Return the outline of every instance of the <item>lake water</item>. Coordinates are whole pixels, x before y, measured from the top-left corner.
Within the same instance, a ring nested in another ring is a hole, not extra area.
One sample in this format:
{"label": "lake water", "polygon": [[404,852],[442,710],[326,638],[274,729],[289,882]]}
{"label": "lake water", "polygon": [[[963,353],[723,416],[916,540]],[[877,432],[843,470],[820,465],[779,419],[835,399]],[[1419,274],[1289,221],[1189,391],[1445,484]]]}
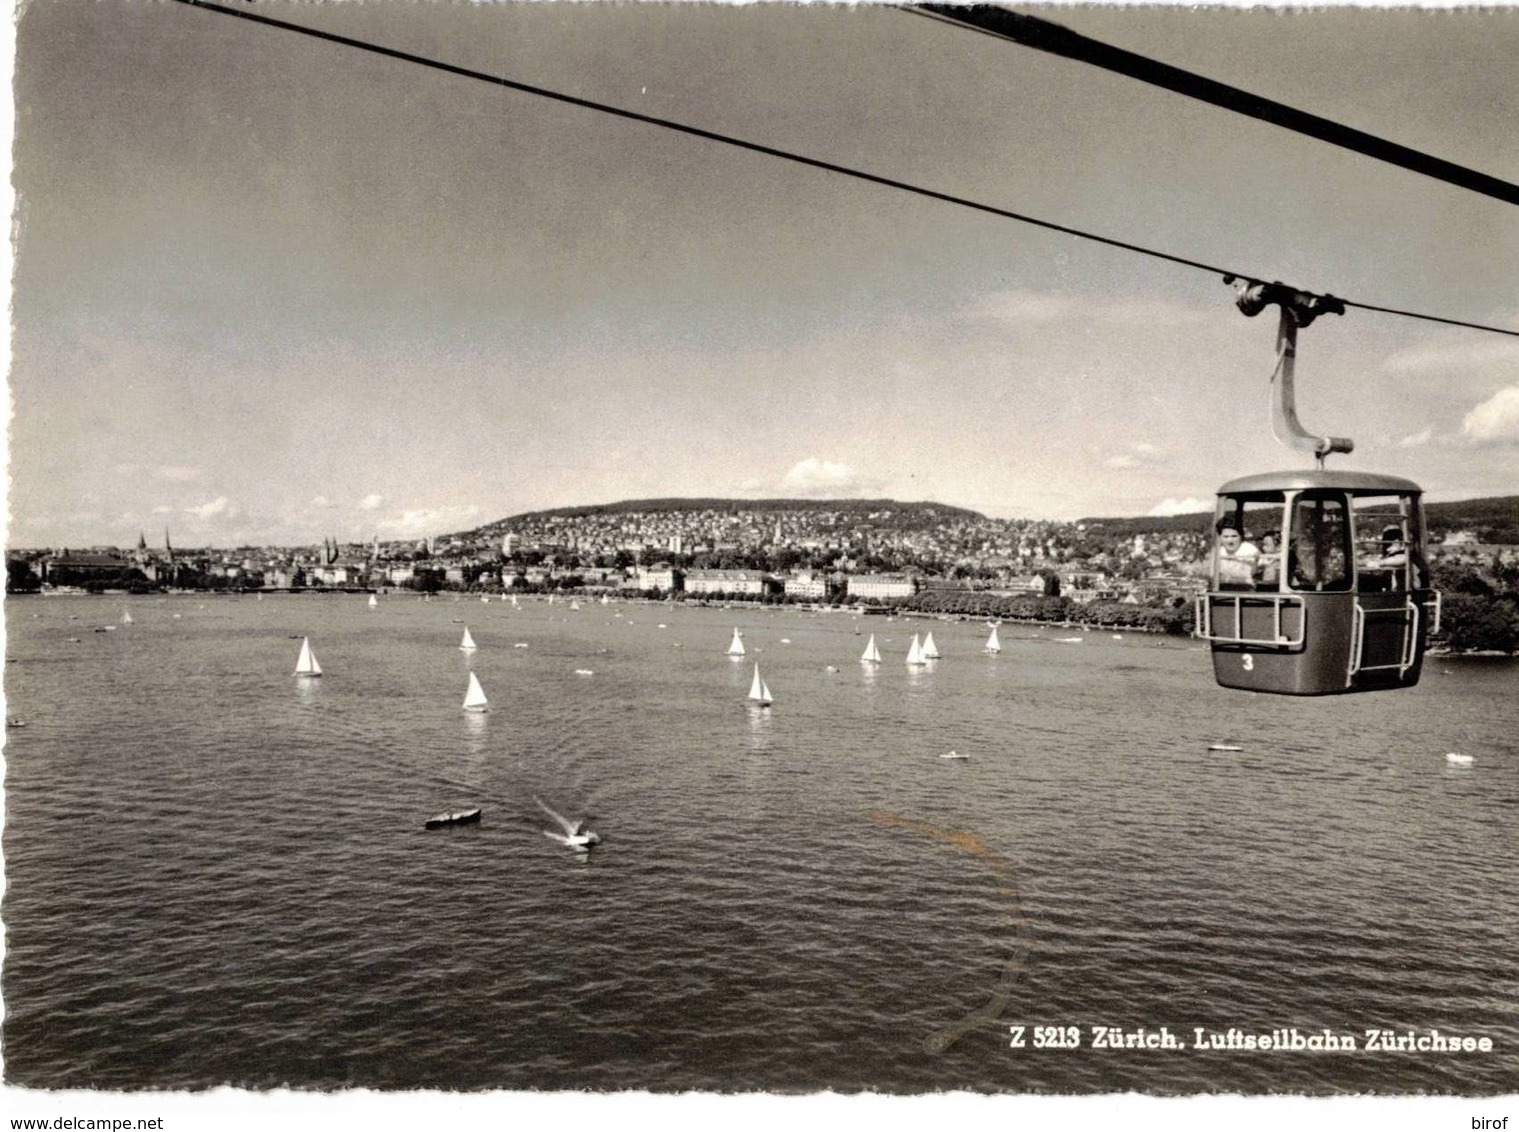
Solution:
{"label": "lake water", "polygon": [[[1304,701],[1219,690],[1197,642],[1004,624],[1001,655],[983,654],[986,625],[805,612],[439,599],[296,595],[265,598],[28,598],[7,600],[7,715],[25,722],[6,741],[4,1057],[10,1085],[63,1088],[693,1089],[1063,1092],[1514,1092],[1519,1064],[1519,666],[1433,657],[1415,690]],[[1492,1052],[1194,1050],[1196,1028],[1225,1040],[1230,1027],[1254,1035],[1296,1028],[1303,1037],[1381,1029],[1489,1038]],[[550,841],[535,796],[604,838],[587,858]],[[1176,1034],[1183,1049],[1092,1049],[1097,1026]],[[944,657],[920,672],[903,664],[911,633],[931,628]],[[480,825],[424,831],[429,815],[481,805]],[[1077,1048],[1036,1047],[1036,1026],[1079,1027]],[[776,699],[768,712],[744,702],[756,659]],[[310,636],[324,677],[293,677],[300,636]],[[483,717],[460,710],[471,668],[492,702]],[[872,631],[886,658],[877,668],[856,660]],[[723,655],[737,626],[749,650],[742,662]],[[466,623],[479,650],[457,648]]]}

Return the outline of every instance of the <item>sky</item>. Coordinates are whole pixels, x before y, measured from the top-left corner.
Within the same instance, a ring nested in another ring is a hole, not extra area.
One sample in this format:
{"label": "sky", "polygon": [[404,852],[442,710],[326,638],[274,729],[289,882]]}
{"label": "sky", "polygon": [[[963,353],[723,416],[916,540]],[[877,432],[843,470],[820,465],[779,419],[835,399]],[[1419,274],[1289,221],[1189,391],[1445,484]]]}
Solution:
{"label": "sky", "polygon": [[[1312,463],[1270,435],[1275,313],[1245,319],[1218,275],[165,0],[48,0],[23,6],[16,28],[9,546],[123,545],[228,546],[437,536],[534,509],[666,496],[891,498],[940,501],[1001,518],[1057,519],[1202,510],[1228,478]],[[829,161],[1240,272],[1366,303],[1519,329],[1519,208],[1085,65],[883,6],[264,2],[258,13]],[[1519,10],[1242,10],[1028,6],[1016,10],[1504,179],[1519,182]],[[1299,342],[1298,411],[1308,429],[1355,438],[1356,451],[1329,466],[1408,476],[1437,501],[1519,493],[1519,339],[1354,309],[1306,328]]]}

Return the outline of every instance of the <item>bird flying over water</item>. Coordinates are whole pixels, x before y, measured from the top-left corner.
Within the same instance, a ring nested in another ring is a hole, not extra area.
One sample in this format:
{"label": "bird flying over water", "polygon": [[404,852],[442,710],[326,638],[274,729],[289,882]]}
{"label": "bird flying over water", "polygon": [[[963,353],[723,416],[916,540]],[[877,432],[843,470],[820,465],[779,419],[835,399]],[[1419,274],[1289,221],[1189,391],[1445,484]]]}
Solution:
{"label": "bird flying over water", "polygon": [[572,822],[552,809],[540,799],[535,796],[534,801],[542,810],[556,821],[565,831],[562,835],[549,830],[542,831],[545,836],[579,852],[589,852],[590,848],[601,840],[598,834],[592,831],[581,832],[584,820]]}

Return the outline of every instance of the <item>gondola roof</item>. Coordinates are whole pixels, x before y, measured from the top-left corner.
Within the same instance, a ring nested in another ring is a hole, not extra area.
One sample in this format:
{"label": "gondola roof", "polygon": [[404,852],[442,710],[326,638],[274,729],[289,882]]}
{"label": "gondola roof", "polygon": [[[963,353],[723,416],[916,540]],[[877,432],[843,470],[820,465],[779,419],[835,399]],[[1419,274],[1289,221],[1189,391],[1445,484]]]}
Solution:
{"label": "gondola roof", "polygon": [[1375,473],[1334,470],[1300,469],[1256,474],[1231,480],[1217,489],[1218,495],[1234,495],[1322,489],[1347,491],[1353,493],[1390,493],[1420,495],[1422,491],[1418,484],[1405,478]]}

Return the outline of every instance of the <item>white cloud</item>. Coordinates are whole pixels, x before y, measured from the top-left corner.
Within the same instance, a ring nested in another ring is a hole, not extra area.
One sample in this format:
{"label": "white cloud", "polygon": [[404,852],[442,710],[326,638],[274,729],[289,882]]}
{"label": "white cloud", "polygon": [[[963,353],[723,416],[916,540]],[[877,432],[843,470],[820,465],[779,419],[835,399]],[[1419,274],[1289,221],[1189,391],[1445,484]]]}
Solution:
{"label": "white cloud", "polygon": [[477,526],[481,510],[477,505],[458,505],[440,508],[407,510],[397,517],[379,520],[376,525],[378,532],[385,536],[397,538],[415,538],[452,532]]}
{"label": "white cloud", "polygon": [[1213,508],[1213,502],[1199,500],[1194,497],[1188,497],[1184,499],[1177,499],[1168,497],[1153,507],[1146,513],[1150,516],[1161,517],[1202,512],[1211,512]]}
{"label": "white cloud", "polygon": [[330,509],[336,505],[327,497],[323,495],[318,495],[311,500],[311,506],[322,509]]}
{"label": "white cloud", "polygon": [[856,470],[846,464],[812,457],[798,462],[782,478],[782,490],[802,495],[825,495],[858,492],[868,486]]}
{"label": "white cloud", "polygon": [[175,466],[163,465],[155,468],[153,473],[157,478],[175,482],[190,482],[200,477],[201,471],[197,468],[185,466]]}
{"label": "white cloud", "polygon": [[1137,442],[1130,445],[1126,451],[1110,457],[1106,462],[1107,466],[1116,469],[1129,469],[1158,466],[1166,462],[1166,453],[1155,445],[1145,442]]}
{"label": "white cloud", "polygon": [[159,505],[152,508],[152,513],[156,515],[161,515],[170,514],[173,509],[166,505]]}
{"label": "white cloud", "polygon": [[368,511],[376,510],[385,502],[382,495],[375,493],[371,493],[360,500],[357,506],[359,510]]}
{"label": "white cloud", "polygon": [[226,496],[219,496],[214,500],[198,506],[184,509],[185,513],[202,519],[210,518],[219,515],[229,514],[230,508],[230,503]]}
{"label": "white cloud", "polygon": [[1421,447],[1429,444],[1433,436],[1433,426],[1428,426],[1419,432],[1403,437],[1396,442],[1398,447],[1407,448]]}
{"label": "white cloud", "polygon": [[1462,425],[1463,435],[1476,444],[1504,445],[1519,445],[1519,383],[1501,390],[1490,398],[1474,407],[1466,416]]}

